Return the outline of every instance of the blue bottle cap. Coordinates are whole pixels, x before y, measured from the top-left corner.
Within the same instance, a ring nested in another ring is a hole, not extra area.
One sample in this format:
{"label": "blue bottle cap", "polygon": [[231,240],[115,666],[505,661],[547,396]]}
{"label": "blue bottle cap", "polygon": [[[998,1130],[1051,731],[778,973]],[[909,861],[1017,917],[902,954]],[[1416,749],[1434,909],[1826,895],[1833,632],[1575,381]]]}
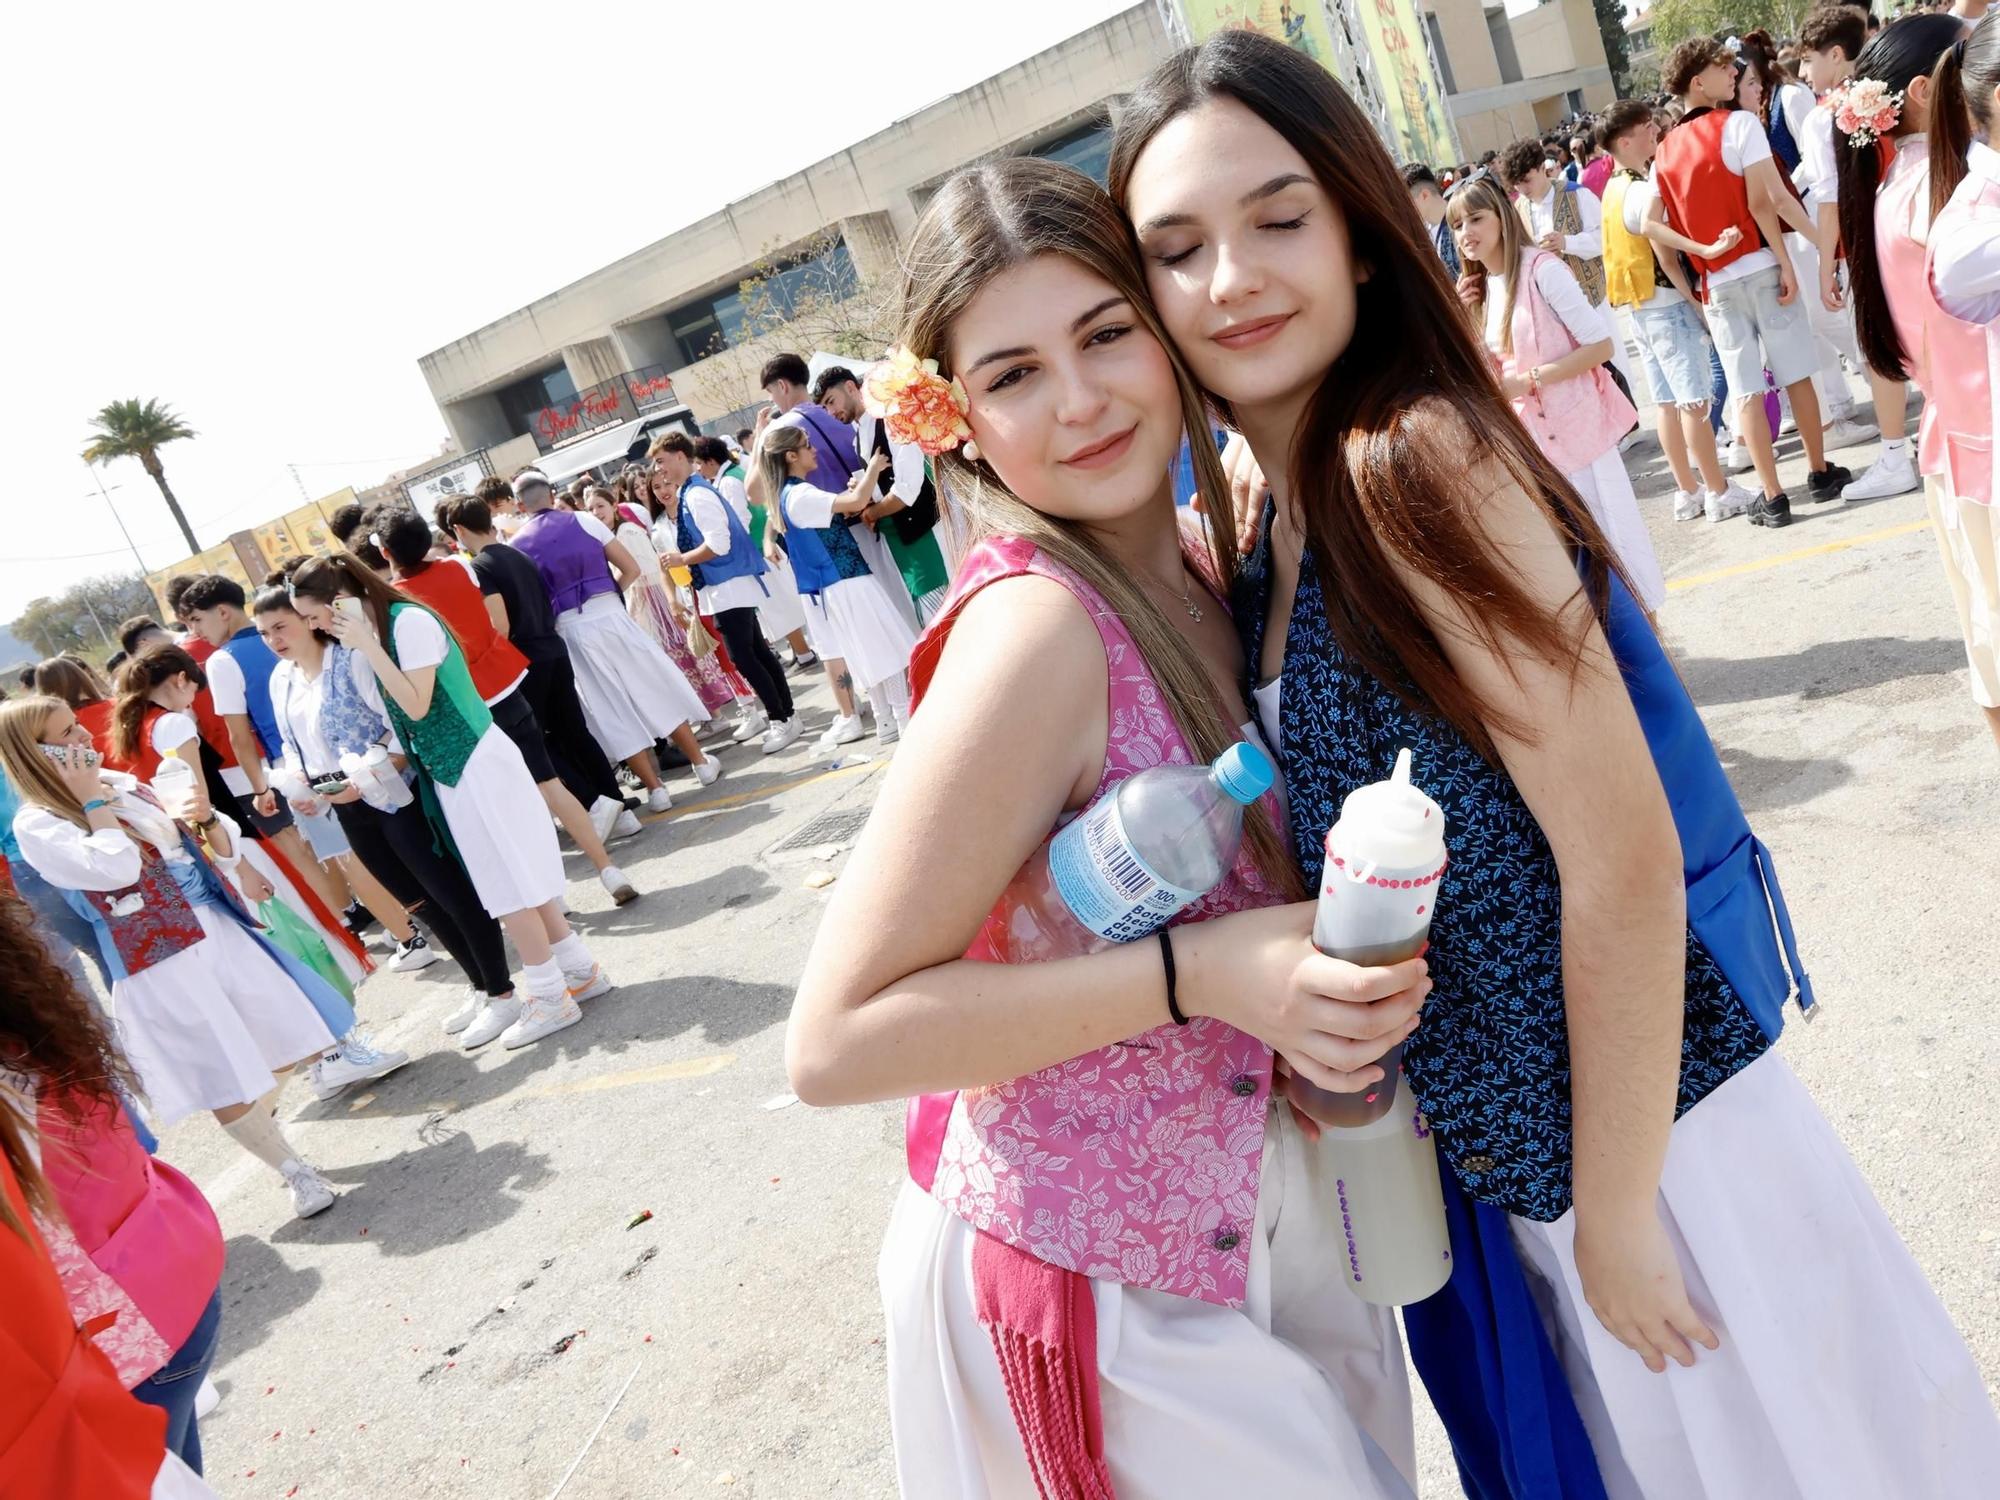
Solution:
{"label": "blue bottle cap", "polygon": [[1214,762],[1211,771],[1222,790],[1240,804],[1249,805],[1270,790],[1275,780],[1275,770],[1269,758],[1257,747],[1247,742],[1240,741],[1227,748]]}

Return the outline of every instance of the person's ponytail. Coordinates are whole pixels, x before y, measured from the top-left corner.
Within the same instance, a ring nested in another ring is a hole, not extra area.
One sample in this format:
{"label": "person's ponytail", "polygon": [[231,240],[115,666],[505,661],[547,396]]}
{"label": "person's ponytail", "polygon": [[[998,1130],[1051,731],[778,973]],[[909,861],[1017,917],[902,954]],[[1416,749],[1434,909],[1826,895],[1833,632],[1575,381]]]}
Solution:
{"label": "person's ponytail", "polygon": [[1907,355],[1889,307],[1876,241],[1875,210],[1880,184],[1894,149],[1887,140],[1872,140],[1858,148],[1837,130],[1834,134],[1838,185],[1838,220],[1849,269],[1850,298],[1853,306],[1857,343],[1868,365],[1887,380],[1907,380]]}
{"label": "person's ponytail", "polygon": [[1945,51],[1931,74],[1930,129],[1930,217],[1935,220],[1967,173],[1967,155],[1972,138],[1971,121],[1962,69],[1969,37],[1961,39]]}

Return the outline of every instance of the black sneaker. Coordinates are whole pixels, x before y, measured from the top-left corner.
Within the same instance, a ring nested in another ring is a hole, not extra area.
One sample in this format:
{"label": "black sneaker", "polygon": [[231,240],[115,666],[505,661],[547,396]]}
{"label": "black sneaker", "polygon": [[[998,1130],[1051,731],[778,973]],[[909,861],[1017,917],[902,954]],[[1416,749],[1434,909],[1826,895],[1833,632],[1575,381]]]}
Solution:
{"label": "black sneaker", "polygon": [[1839,499],[1844,488],[1853,478],[1852,472],[1843,466],[1829,463],[1827,468],[1809,474],[1808,487],[1812,499],[1816,501],[1827,501]]}
{"label": "black sneaker", "polygon": [[358,939],[363,937],[369,929],[377,925],[377,920],[362,904],[356,902],[349,905],[343,913],[343,922],[353,936]]}
{"label": "black sneaker", "polygon": [[1788,497],[1782,492],[1771,498],[1760,497],[1753,501],[1748,510],[1747,517],[1750,523],[1755,526],[1778,528],[1791,525],[1792,519]]}

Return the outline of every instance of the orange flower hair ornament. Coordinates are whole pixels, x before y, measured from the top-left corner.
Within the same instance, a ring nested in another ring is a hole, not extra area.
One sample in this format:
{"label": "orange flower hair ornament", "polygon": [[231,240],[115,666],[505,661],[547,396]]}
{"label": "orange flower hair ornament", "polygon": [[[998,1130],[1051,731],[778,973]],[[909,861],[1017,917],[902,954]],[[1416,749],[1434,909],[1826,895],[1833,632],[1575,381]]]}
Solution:
{"label": "orange flower hair ornament", "polygon": [[891,441],[916,444],[926,456],[934,456],[962,447],[967,459],[977,461],[979,455],[967,417],[970,402],[963,384],[955,377],[948,381],[940,375],[936,359],[919,360],[909,348],[898,346],[868,373],[863,388],[865,410],[883,420]]}

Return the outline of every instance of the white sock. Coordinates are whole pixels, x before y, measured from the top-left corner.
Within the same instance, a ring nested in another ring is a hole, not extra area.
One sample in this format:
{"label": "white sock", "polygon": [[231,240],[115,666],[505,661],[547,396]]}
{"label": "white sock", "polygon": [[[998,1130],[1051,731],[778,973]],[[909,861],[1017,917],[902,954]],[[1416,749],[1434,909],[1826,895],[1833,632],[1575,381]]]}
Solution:
{"label": "white sock", "polygon": [[580,937],[572,930],[566,937],[552,945],[552,960],[562,973],[582,975],[588,973],[594,965],[594,959]]}
{"label": "white sock", "polygon": [[541,965],[523,965],[523,982],[531,1000],[561,998],[567,994],[562,965],[553,958]]}
{"label": "white sock", "polygon": [[1881,446],[1883,455],[1903,455],[1908,446],[1907,438],[1899,439],[1884,439]]}
{"label": "white sock", "polygon": [[281,1173],[286,1166],[298,1160],[297,1154],[285,1139],[275,1119],[261,1107],[254,1105],[249,1111],[236,1119],[224,1124],[222,1128],[235,1139],[242,1148]]}

